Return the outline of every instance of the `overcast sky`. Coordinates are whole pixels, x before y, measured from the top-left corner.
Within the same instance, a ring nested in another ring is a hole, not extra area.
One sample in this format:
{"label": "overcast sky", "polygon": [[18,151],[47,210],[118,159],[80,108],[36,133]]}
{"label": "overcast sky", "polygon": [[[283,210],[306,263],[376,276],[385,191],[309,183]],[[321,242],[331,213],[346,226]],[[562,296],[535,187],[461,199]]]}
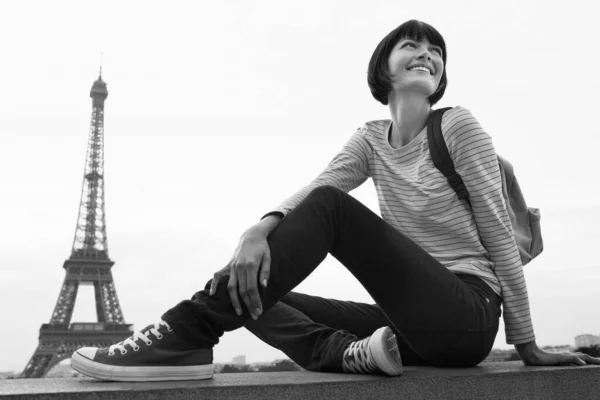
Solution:
{"label": "overcast sky", "polygon": [[[368,61],[379,40],[401,23],[414,17],[434,25],[447,41],[449,86],[438,107],[461,105],[469,109],[493,138],[497,151],[512,161],[529,205],[541,208],[545,251],[525,269],[538,345],[573,344],[576,334],[600,334],[600,202],[598,198],[598,106],[600,53],[597,47],[599,2],[580,0],[559,2],[505,1],[495,8],[476,1],[222,1],[158,2],[142,1],[13,1],[0,4],[0,34],[3,38],[0,71],[0,295],[2,317],[0,370],[22,370],[37,346],[39,327],[50,320],[65,274],[61,264],[70,255],[79,203],[91,109],[90,88],[97,75],[103,51],[103,74],[109,93],[105,108],[105,181],[108,245],[117,292],[126,321],[139,329],[158,320],[162,312],[195,292],[230,259],[242,232],[278,203],[309,182],[325,167],[356,129],[366,121],[388,117],[388,109],[372,99],[365,79]],[[330,256],[316,272],[297,288],[301,292],[335,298],[372,302],[367,292]],[[215,361],[227,361],[241,353],[251,362],[284,357],[242,329],[226,335],[215,349]],[[81,288],[72,322],[94,321],[95,314],[91,287]],[[379,213],[372,179],[351,194]],[[507,348],[502,325],[495,347]]]}

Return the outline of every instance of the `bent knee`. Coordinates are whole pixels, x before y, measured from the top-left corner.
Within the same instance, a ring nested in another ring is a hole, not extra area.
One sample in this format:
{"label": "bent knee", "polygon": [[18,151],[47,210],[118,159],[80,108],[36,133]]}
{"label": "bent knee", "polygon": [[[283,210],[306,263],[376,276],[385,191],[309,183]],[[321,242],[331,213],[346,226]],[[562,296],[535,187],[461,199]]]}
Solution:
{"label": "bent knee", "polygon": [[327,197],[332,196],[336,196],[342,194],[346,194],[346,193],[336,187],[335,187],[331,185],[323,185],[315,188],[309,193],[309,196],[325,196]]}
{"label": "bent knee", "polygon": [[314,189],[307,195],[305,199],[309,202],[332,206],[336,206],[339,205],[340,201],[343,201],[345,197],[349,196],[347,193],[341,190],[336,187],[329,185],[324,185],[318,187]]}

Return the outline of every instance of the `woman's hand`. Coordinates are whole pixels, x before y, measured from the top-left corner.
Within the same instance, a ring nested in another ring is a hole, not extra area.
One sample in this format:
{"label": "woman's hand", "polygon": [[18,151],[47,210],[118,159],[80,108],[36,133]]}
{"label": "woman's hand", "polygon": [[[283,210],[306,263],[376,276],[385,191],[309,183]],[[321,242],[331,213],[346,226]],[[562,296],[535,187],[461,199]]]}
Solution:
{"label": "woman's hand", "polygon": [[600,358],[591,356],[584,353],[573,353],[569,352],[561,353],[553,353],[544,351],[538,347],[535,342],[531,342],[514,346],[525,365],[545,366],[558,365],[568,365],[573,364],[577,365],[596,364],[600,364]]}
{"label": "woman's hand", "polygon": [[262,313],[262,306],[258,290],[257,282],[266,287],[270,272],[270,249],[267,242],[267,236],[263,230],[254,228],[249,228],[242,236],[231,261],[223,268],[214,274],[209,293],[212,297],[216,291],[220,278],[224,276],[229,275],[228,289],[233,306],[238,316],[242,314],[242,309],[239,298],[240,296],[248,309],[253,319],[257,319]]}

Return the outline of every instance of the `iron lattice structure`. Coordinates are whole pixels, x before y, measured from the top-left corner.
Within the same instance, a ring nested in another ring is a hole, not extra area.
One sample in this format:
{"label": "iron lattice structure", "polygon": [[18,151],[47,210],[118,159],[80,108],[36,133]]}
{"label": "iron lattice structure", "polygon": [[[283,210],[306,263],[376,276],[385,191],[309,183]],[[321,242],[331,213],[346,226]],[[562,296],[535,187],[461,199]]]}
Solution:
{"label": "iron lattice structure", "polygon": [[[45,376],[52,367],[61,361],[70,357],[75,350],[83,346],[103,347],[124,339],[132,334],[132,325],[126,324],[118,299],[111,271],[114,262],[110,260],[108,253],[104,199],[104,102],[109,94],[100,72],[99,78],[93,83],[90,94],[92,101],[92,113],[79,211],[71,255],[63,264],[66,274],[62,287],[49,324],[42,324],[39,336],[39,343],[32,357],[21,374],[20,378],[36,378]],[[80,284],[90,284],[94,287],[97,322],[87,323],[70,323]]]}

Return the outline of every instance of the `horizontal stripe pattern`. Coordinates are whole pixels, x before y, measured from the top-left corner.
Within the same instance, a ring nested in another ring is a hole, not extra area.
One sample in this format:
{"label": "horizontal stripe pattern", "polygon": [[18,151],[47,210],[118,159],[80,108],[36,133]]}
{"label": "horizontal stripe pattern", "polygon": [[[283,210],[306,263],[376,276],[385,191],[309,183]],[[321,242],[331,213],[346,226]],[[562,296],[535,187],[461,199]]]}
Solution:
{"label": "horizontal stripe pattern", "polygon": [[442,131],[456,170],[462,178],[469,193],[471,206],[465,201],[460,200],[441,172],[432,163],[425,128],[410,143],[398,149],[392,148],[387,140],[391,120],[370,121],[356,131],[324,170],[315,179],[273,210],[283,213],[284,217],[292,210],[317,186],[330,185],[348,193],[371,177],[376,189],[382,218],[411,239],[454,273],[465,273],[480,276],[497,293],[503,297],[503,309],[507,344],[518,344],[535,340],[530,314],[527,290],[520,258],[502,193],[500,172],[491,138],[467,109],[457,106],[443,115]]}

